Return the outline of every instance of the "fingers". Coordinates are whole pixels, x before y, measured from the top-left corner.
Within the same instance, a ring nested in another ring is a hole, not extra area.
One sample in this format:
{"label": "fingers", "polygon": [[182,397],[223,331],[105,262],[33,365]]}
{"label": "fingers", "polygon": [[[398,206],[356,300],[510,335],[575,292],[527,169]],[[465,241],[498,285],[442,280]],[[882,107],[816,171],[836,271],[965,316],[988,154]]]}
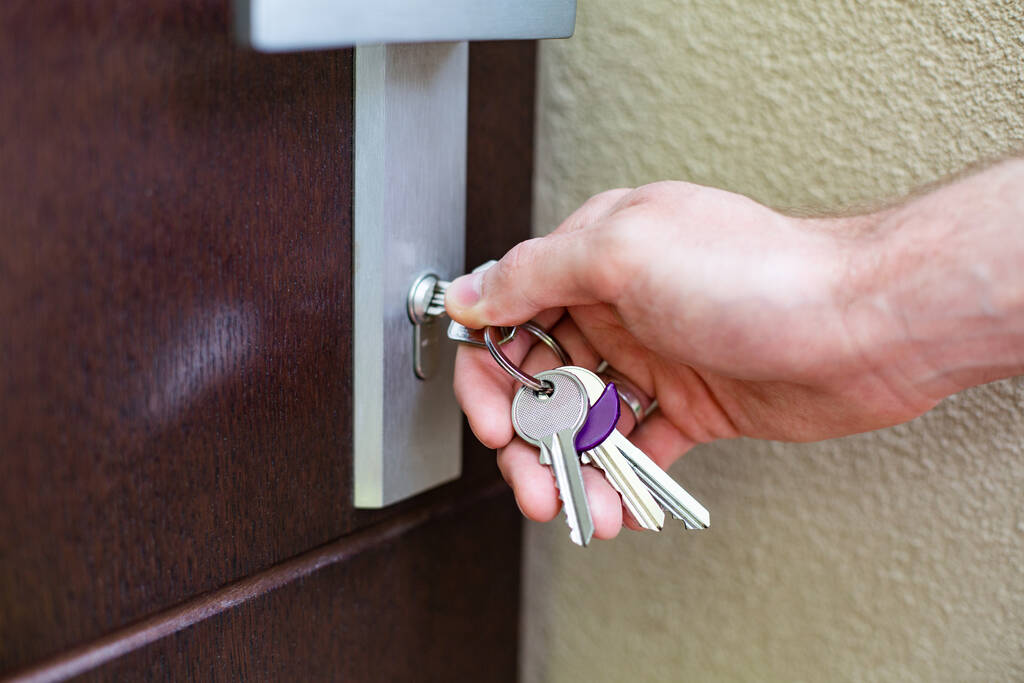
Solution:
{"label": "fingers", "polygon": [[[589,199],[566,219],[547,237],[522,243],[510,251],[496,266],[480,272],[471,273],[455,280],[446,292],[444,304],[448,313],[460,323],[475,330],[488,325],[518,325],[545,308],[563,307],[569,304],[595,300],[595,294],[579,279],[582,267],[586,273],[584,254],[588,242],[579,232],[609,216],[634,191],[628,187],[605,191]],[[564,297],[566,302],[546,304],[543,301],[557,301]],[[538,256],[546,252],[548,258],[539,260]],[[537,296],[548,291],[548,297]],[[574,235],[572,240],[562,239]],[[508,306],[517,303],[514,309]]]}
{"label": "fingers", "polygon": [[[572,319],[564,316],[550,331],[564,351],[568,354],[573,365],[593,369],[600,363],[600,357]],[[523,364],[523,369],[527,372],[532,373],[555,367],[560,363],[556,354],[544,344],[538,344],[528,355]]]}
{"label": "fingers", "polygon": [[[459,350],[456,362],[456,394],[467,415],[473,431],[481,441],[490,447],[499,449],[498,464],[500,471],[515,493],[517,503],[524,516],[535,521],[546,522],[558,515],[561,504],[550,468],[539,463],[537,449],[514,436],[509,417],[512,395],[519,385],[497,366],[485,350],[464,346]],[[615,537],[623,525],[623,510],[620,496],[607,482],[601,471],[585,465],[582,469],[585,487],[597,538],[608,539]],[[571,318],[564,317],[551,331],[575,364],[589,368],[595,368],[600,359]],[[529,374],[557,366],[558,360],[554,353],[542,344],[534,345],[527,354],[528,336],[524,334],[502,349]],[[540,316],[538,322],[550,324],[550,319],[562,311],[552,311]],[[631,528],[637,528],[630,519]]]}
{"label": "fingers", "polygon": [[513,490],[518,505],[524,516],[535,521],[544,522],[552,520],[560,511],[560,503],[549,467],[540,464],[536,448],[517,438],[499,452],[497,461],[499,469],[503,477]]}
{"label": "fingers", "polygon": [[644,531],[645,529],[636,521],[628,510],[623,505],[622,510],[623,527],[624,526],[634,531]]}
{"label": "fingers", "polygon": [[[537,449],[517,438],[499,453],[498,463],[500,471],[513,490],[518,507],[526,518],[539,522],[550,522],[560,514],[561,502],[550,468],[539,463]],[[623,512],[620,497],[607,483],[601,473],[591,466],[583,466],[581,470],[589,506],[595,529],[594,536],[600,539],[611,539],[617,535],[623,524]]]}
{"label": "fingers", "polygon": [[[505,446],[513,437],[513,430],[508,418],[511,405],[510,394],[514,380],[496,366],[486,351],[467,347],[458,349],[455,362],[454,389],[456,398],[466,415],[471,429],[479,441],[489,448],[496,449]],[[506,345],[505,352],[511,355],[515,352]],[[519,356],[525,351],[520,349]]]}
{"label": "fingers", "polygon": [[619,266],[627,255],[620,247],[614,226],[601,224],[589,230],[567,230],[520,243],[505,255],[498,263],[484,271],[463,276],[453,282],[446,293],[446,308],[452,318],[471,328],[479,328],[488,325],[512,325],[522,323],[541,311],[551,308],[613,301],[628,277],[629,269]]}
{"label": "fingers", "polygon": [[[549,468],[539,463],[537,449],[519,439],[515,439],[498,454],[498,465],[504,477],[513,489],[520,509],[527,518],[542,522],[550,521],[558,515],[561,505],[554,479]],[[595,537],[602,539],[610,539],[617,535],[622,525],[622,505],[618,493],[609,485],[601,472],[590,466],[583,466],[582,470],[585,490],[595,527]],[[583,367],[594,368],[600,360],[573,321],[566,316],[551,331],[575,364]],[[556,366],[558,362],[556,355],[544,345],[536,345],[522,362],[523,370],[532,374]],[[509,405],[505,410],[504,421],[508,422]]]}
{"label": "fingers", "polygon": [[[509,325],[524,322],[545,308],[563,307],[575,302],[592,300],[595,293],[577,285],[570,289],[566,287],[578,274],[582,252],[588,242],[579,235],[573,240],[560,239],[599,222],[610,215],[633,190],[623,187],[600,193],[590,198],[547,237],[527,241],[513,249],[495,266],[486,270],[493,273],[486,276],[483,271],[458,278],[449,286],[446,296],[447,313],[455,320],[476,330],[487,325]],[[519,295],[528,295],[554,287],[555,291],[545,300],[556,301],[563,296],[568,297],[565,304],[542,304],[545,299],[536,297],[519,300]],[[541,250],[549,250],[549,259],[527,266]],[[511,301],[520,304],[514,311],[503,310]],[[564,267],[574,266],[573,273],[565,272]],[[505,290],[511,286],[517,287],[514,293]],[[528,278],[545,278],[531,283]]]}
{"label": "fingers", "polygon": [[[540,464],[536,448],[515,437],[509,418],[512,396],[520,386],[498,366],[484,349],[464,347],[459,350],[456,373],[456,393],[478,438],[491,448],[499,449],[497,461],[500,471],[513,490],[520,510],[529,519],[541,522],[551,521],[560,514],[561,503],[550,468]],[[617,429],[628,436],[660,466],[665,468],[695,444],[662,414],[656,413],[634,430],[635,421],[630,411],[623,409]],[[623,507],[621,497],[607,481],[603,472],[593,466],[583,466],[582,474],[597,538],[610,539],[617,535],[623,525],[636,531],[642,528]],[[554,318],[562,316],[551,331],[572,359],[573,364],[593,369],[599,363],[600,355],[584,335],[573,318],[556,309],[547,311],[537,317],[542,327],[549,327]],[[530,345],[533,341],[526,332],[503,348],[508,356],[528,373],[534,374],[559,364],[556,355],[542,344]]]}
{"label": "fingers", "polygon": [[609,485],[601,472],[595,468],[588,465],[581,468],[588,502],[595,529],[594,536],[600,539],[607,540],[615,537],[621,529],[623,521],[622,514],[623,510],[621,500],[618,493]]}
{"label": "fingers", "polygon": [[[454,380],[453,384],[456,398],[466,415],[472,431],[483,444],[492,449],[501,448],[510,442],[514,434],[509,418],[512,395],[519,384],[497,365],[487,350],[461,344],[456,356]],[[512,342],[501,347],[513,363],[520,364],[534,341],[529,334],[521,331]],[[538,316],[536,321],[544,328],[554,324],[562,314],[562,310],[550,310]]]}
{"label": "fingers", "polygon": [[446,310],[452,318],[471,328],[480,328],[489,325],[512,325],[524,322],[543,310],[593,300],[594,295],[581,286],[578,274],[584,263],[583,253],[585,248],[582,232],[569,232],[525,241],[515,246],[495,265],[482,272],[474,273],[457,278],[449,287],[446,294]]}

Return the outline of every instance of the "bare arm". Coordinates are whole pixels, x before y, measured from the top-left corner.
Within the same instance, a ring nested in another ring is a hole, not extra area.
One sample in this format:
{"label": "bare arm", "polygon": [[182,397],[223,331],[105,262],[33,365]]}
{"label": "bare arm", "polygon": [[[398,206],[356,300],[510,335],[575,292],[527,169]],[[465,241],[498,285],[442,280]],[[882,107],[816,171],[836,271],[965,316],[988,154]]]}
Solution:
{"label": "bare arm", "polygon": [[889,367],[894,384],[901,374],[923,394],[935,401],[969,386],[1024,373],[1024,161],[1017,160],[999,165],[872,218],[870,231],[855,237],[865,255],[851,274],[847,305],[849,327],[880,366]]}
{"label": "bare arm", "polygon": [[[460,279],[449,289],[447,307],[452,317],[467,325],[515,324],[534,317],[551,327],[579,365],[593,366],[603,358],[660,402],[661,409],[629,436],[664,467],[696,443],[742,435],[783,440],[814,440],[874,429],[909,420],[963,387],[1024,373],[1024,162],[1012,160],[889,210],[852,218],[806,219],[784,216],[739,195],[685,183],[668,182],[598,194],[567,219],[552,235],[521,243],[485,274]],[[558,512],[558,502],[549,474],[537,463],[534,451],[513,436],[507,412],[514,385],[480,349],[461,349],[456,367],[455,390],[479,439],[500,450],[498,463],[528,518],[548,521]],[[600,476],[588,472],[586,482],[599,538],[615,536],[623,520],[617,497]],[[529,371],[555,365],[545,349],[513,348]],[[627,416],[619,428],[626,433],[633,427]]]}

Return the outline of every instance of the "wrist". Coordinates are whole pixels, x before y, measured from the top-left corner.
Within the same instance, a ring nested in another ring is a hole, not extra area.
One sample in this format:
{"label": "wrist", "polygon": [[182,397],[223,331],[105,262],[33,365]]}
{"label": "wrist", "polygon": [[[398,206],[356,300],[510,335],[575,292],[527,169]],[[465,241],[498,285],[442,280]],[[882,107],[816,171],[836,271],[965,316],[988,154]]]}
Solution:
{"label": "wrist", "polygon": [[1024,261],[1024,235],[1021,231],[1024,205],[1019,199],[1021,167],[997,168],[892,209],[853,220],[860,223],[852,231],[848,288],[847,323],[862,355],[879,376],[906,399],[935,402],[963,388],[1024,372],[1024,286],[1018,265]]}

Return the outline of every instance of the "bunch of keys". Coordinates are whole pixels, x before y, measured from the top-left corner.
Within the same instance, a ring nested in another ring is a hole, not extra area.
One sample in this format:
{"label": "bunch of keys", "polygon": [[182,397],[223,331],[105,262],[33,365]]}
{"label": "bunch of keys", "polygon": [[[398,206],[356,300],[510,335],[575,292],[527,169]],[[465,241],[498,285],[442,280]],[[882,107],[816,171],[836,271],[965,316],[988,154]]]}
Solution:
{"label": "bunch of keys", "polygon": [[540,449],[540,462],[551,466],[561,498],[572,542],[586,547],[593,535],[594,528],[583,484],[580,463],[592,463],[602,470],[607,480],[620,495],[624,505],[641,527],[658,532],[664,525],[665,515],[662,506],[689,529],[708,528],[710,521],[708,511],[645,454],[614,427],[619,417],[618,396],[613,383],[607,386],[595,373],[584,368],[568,365],[537,374],[536,380],[548,383],[549,394],[523,386],[517,392],[513,400],[511,415],[516,434]]}
{"label": "bunch of keys", "polygon": [[[510,328],[487,328],[482,331],[472,330],[452,321],[448,331],[449,339],[463,343],[486,347],[499,365],[522,385],[512,399],[511,420],[517,434],[526,442],[538,448],[540,463],[551,467],[572,541],[581,546],[587,546],[593,537],[594,526],[583,482],[581,465],[591,464],[602,470],[607,481],[620,495],[624,506],[642,528],[659,532],[664,527],[666,510],[688,529],[705,529],[711,524],[708,511],[649,457],[616,429],[620,413],[619,396],[614,383],[607,384],[593,371],[573,365],[565,352],[552,336],[533,322]],[[551,349],[559,358],[561,367],[532,376],[524,372],[508,359],[500,347],[515,337],[518,328],[527,331]]]}
{"label": "bunch of keys", "polygon": [[522,439],[538,448],[540,463],[551,467],[563,506],[563,510],[573,543],[586,547],[592,538],[594,526],[582,478],[581,464],[593,464],[602,470],[607,481],[620,495],[624,506],[642,528],[659,531],[664,527],[666,510],[688,529],[704,529],[711,524],[708,511],[640,449],[615,428],[620,415],[619,396],[613,383],[606,385],[592,370],[572,365],[556,341],[535,324],[528,323],[521,326],[553,349],[563,363],[561,367],[531,376],[521,371],[502,352],[494,328],[487,328],[483,335],[485,344],[500,365],[522,384],[512,400],[511,418],[515,431]]}

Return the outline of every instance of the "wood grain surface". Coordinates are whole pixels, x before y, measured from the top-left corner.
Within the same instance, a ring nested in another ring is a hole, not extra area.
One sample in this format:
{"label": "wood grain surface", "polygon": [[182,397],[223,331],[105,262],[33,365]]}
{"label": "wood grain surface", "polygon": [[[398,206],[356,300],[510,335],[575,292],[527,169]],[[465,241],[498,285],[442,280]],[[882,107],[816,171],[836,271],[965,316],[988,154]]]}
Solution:
{"label": "wood grain surface", "polygon": [[146,647],[136,650],[82,678],[94,681],[332,681],[376,682],[383,681],[513,683],[517,680],[520,516],[507,490],[454,510],[397,538],[390,537],[344,562],[333,564]]}
{"label": "wood grain surface", "polygon": [[[444,680],[458,671],[475,671],[470,680],[515,681],[519,574],[518,567],[520,527],[507,485],[496,483],[431,506],[424,506],[290,559],[268,569],[192,599],[3,679],[12,683],[52,683],[80,676],[90,680],[293,680],[291,672],[304,672],[304,680],[335,679],[377,681],[388,671],[388,680]],[[410,556],[427,571],[395,580],[393,567]],[[230,615],[236,609],[255,618],[240,620]],[[391,665],[389,653],[402,653],[397,666]],[[385,639],[379,631],[383,623],[392,631]],[[344,600],[320,599],[322,591]],[[322,630],[319,623],[346,624]],[[284,601],[267,599],[279,591]],[[224,622],[237,628],[218,628]],[[419,631],[429,627],[430,638]],[[424,602],[431,608],[422,614]]]}
{"label": "wood grain surface", "polygon": [[[401,505],[375,513],[351,509],[351,51],[332,51],[295,55],[258,55],[231,44],[229,3],[214,0],[77,2],[11,0],[0,5],[0,239],[0,672],[39,660],[382,520],[446,500],[496,480],[492,456],[470,440],[463,480]],[[534,58],[530,43],[473,47],[469,214],[471,262],[497,255],[528,234]]]}
{"label": "wood grain surface", "polygon": [[3,241],[0,262],[3,366],[0,432],[5,474],[0,479],[0,669],[35,659],[334,538],[348,530],[350,378],[351,53],[339,52],[267,57],[235,49],[228,38],[226,2],[17,2],[0,6],[0,80],[6,93],[0,105]]}

